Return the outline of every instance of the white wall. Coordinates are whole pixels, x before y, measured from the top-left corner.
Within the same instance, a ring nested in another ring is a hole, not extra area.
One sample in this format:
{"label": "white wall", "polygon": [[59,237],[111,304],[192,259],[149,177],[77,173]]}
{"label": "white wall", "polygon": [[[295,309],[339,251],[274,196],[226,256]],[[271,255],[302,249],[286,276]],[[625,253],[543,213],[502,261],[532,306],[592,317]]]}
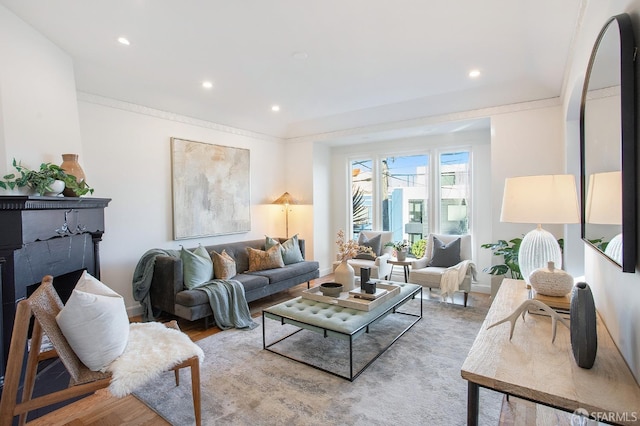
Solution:
{"label": "white wall", "polygon": [[68,55],[1,5],[0,7],[0,173],[11,170],[11,162],[14,157],[30,168],[37,168],[43,162],[62,163],[61,153],[82,153],[76,98],[75,83],[72,61]]}
{"label": "white wall", "polygon": [[[500,223],[502,200],[505,178],[530,175],[559,174],[565,173],[565,155],[561,107],[559,105],[491,115],[491,162],[492,184],[492,220],[493,238],[509,240],[523,235],[535,228],[535,224]],[[564,236],[564,227],[559,225],[544,225],[544,228],[559,238]],[[573,244],[567,244],[565,251],[565,261],[570,258],[566,253],[576,249]],[[566,269],[571,270],[571,265],[565,265]],[[580,228],[577,224],[568,227]],[[578,246],[578,251],[583,248]]]}
{"label": "white wall", "polygon": [[[181,245],[190,248],[200,243],[204,245],[243,240],[260,239],[266,235],[285,236],[284,214],[279,206],[269,204],[286,190],[296,193],[285,184],[281,158],[285,157],[282,141],[257,138],[204,127],[207,123],[180,117],[164,117],[163,113],[148,109],[139,110],[135,105],[120,103],[118,108],[82,100],[78,104],[84,153],[80,160],[87,176],[87,180],[96,190],[93,196],[113,199],[105,212],[106,228],[101,248],[102,280],[123,296],[131,313],[137,312],[138,303],[133,301],[131,287],[132,275],[137,262],[145,251],[154,248],[177,248]],[[198,239],[172,241],[172,195],[170,141],[171,137],[249,149],[251,161],[251,232]],[[290,214],[290,229],[296,230],[297,210]],[[101,99],[83,96],[91,100]]]}
{"label": "white wall", "polygon": [[[596,305],[606,326],[635,376],[640,381],[640,273],[623,273],[595,250],[585,246],[584,251],[585,280],[592,288]],[[631,15],[634,26],[636,45],[640,40],[640,0],[611,0],[609,1],[587,2],[581,29],[574,43],[574,53],[570,60],[571,67],[567,79],[564,95],[563,116],[568,124],[566,136],[567,152],[576,152],[579,145],[579,135],[571,124],[576,120],[576,111],[579,111],[580,93],[584,79],[584,75],[593,44],[602,26],[611,16],[625,12]],[[574,162],[569,167],[579,167],[579,159],[574,157]]]}

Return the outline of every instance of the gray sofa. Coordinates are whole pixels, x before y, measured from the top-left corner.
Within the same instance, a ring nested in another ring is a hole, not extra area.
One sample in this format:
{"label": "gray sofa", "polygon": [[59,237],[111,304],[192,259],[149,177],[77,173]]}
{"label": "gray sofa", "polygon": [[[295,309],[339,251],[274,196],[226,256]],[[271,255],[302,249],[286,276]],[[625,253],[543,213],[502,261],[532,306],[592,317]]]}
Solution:
{"label": "gray sofa", "polygon": [[[278,268],[252,272],[247,271],[249,266],[248,261],[247,247],[261,250],[265,250],[265,239],[206,246],[207,252],[215,251],[221,253],[223,249],[236,261],[237,275],[231,279],[239,281],[244,286],[247,303],[284,290],[305,282],[309,285],[309,281],[319,277],[319,263],[315,261],[307,261],[286,265],[282,268]],[[190,290],[184,289],[182,260],[178,257],[158,256],[155,261],[150,290],[151,305],[155,308],[191,321],[205,318],[205,327],[209,325],[209,320],[213,313],[206,293],[196,289]],[[304,240],[298,239],[301,252],[305,258],[305,247]],[[280,244],[287,240],[279,239]]]}

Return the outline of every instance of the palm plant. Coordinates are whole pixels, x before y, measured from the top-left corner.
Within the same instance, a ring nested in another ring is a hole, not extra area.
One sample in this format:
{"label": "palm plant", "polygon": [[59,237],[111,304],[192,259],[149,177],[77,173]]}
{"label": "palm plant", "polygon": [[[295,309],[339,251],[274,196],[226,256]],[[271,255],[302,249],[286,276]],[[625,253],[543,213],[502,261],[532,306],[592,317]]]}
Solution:
{"label": "palm plant", "polygon": [[357,225],[361,225],[367,222],[369,218],[367,209],[364,201],[364,191],[362,187],[356,186],[354,185],[352,189],[352,218],[354,227]]}

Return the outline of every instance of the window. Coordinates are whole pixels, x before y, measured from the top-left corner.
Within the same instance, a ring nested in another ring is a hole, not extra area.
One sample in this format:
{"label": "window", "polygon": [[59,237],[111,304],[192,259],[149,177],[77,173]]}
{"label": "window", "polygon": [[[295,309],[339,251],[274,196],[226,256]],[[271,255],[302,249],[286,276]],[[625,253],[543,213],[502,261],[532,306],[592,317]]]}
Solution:
{"label": "window", "polygon": [[460,151],[440,154],[440,232],[447,234],[465,234],[469,232],[468,225],[468,202],[470,190],[469,178],[470,174],[469,151]]}
{"label": "window", "polygon": [[352,226],[354,238],[357,238],[361,230],[371,230],[373,221],[372,202],[372,160],[358,160],[351,163],[351,169],[352,189],[351,193],[352,201]]}
{"label": "window", "polygon": [[394,241],[409,240],[409,234],[413,234],[413,239],[419,239],[417,236],[428,232],[428,217],[425,213],[425,200],[428,200],[429,186],[429,155],[413,155],[410,156],[387,157],[380,160],[381,203],[382,221],[382,230],[392,231]]}
{"label": "window", "polygon": [[428,153],[412,155],[375,157],[368,159],[358,159],[350,161],[351,177],[352,215],[353,235],[356,239],[361,230],[379,229],[393,232],[393,241],[408,240],[411,244],[426,237],[429,232],[436,232],[452,234],[463,234],[469,232],[470,196],[470,152],[466,150],[459,150],[452,152]]}

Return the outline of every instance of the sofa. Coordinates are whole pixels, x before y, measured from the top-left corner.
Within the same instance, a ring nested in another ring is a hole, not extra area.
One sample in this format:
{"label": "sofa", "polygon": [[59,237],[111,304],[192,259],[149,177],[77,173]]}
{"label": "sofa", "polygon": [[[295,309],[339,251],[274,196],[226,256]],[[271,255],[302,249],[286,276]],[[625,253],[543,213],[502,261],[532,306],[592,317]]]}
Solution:
{"label": "sofa", "polygon": [[[357,258],[351,259],[347,262],[354,268],[355,276],[360,276],[360,269],[364,267],[370,269],[370,278],[385,279],[390,278],[391,268],[393,266],[387,263],[388,260],[393,258],[393,248],[385,246],[387,243],[392,242],[393,232],[389,231],[361,231],[358,240],[359,245],[371,247],[375,254],[372,259],[365,256],[358,256]],[[372,247],[369,242],[377,238],[379,243],[376,247]],[[335,261],[332,266],[334,271],[341,261]]]}
{"label": "sofa", "polygon": [[[265,239],[204,246],[208,253],[216,252],[221,254],[223,250],[235,260],[236,275],[231,278],[240,282],[244,288],[246,300],[250,302],[276,293],[306,282],[308,288],[311,280],[319,277],[319,262],[304,260],[305,252],[305,243],[303,239],[297,239],[303,261],[286,265],[276,268],[249,272],[249,257],[247,249],[265,250]],[[209,326],[209,319],[213,315],[207,294],[201,290],[185,288],[183,277],[183,263],[180,257],[166,256],[158,256],[155,260],[149,293],[152,307],[170,314],[192,321],[205,318],[205,327]],[[287,240],[279,238],[275,239],[282,244]]]}

